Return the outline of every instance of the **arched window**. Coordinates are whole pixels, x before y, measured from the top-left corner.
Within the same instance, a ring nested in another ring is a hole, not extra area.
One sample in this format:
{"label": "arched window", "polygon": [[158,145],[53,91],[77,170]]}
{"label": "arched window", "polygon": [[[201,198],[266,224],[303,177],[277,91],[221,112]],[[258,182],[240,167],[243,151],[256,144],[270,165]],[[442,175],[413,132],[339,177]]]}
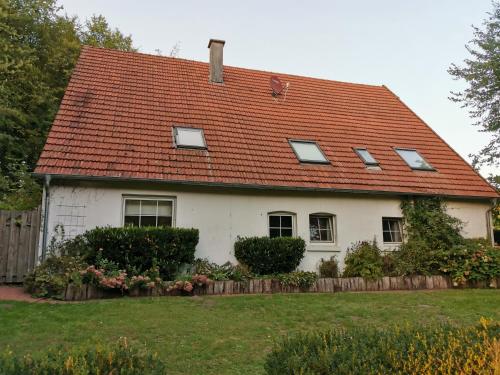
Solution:
{"label": "arched window", "polygon": [[314,213],[309,215],[310,241],[313,242],[335,242],[335,216],[331,214],[327,213]]}

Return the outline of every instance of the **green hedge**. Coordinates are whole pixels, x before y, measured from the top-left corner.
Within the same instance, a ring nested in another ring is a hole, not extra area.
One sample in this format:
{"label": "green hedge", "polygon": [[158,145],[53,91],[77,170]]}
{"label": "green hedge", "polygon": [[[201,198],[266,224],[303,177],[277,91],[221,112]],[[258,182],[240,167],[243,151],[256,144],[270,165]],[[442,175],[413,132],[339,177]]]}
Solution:
{"label": "green hedge", "polygon": [[84,233],[78,238],[67,243],[66,247],[71,249],[73,253],[77,250],[81,251],[84,259],[90,264],[96,264],[100,252],[100,257],[117,263],[120,268],[126,270],[129,275],[141,274],[150,269],[155,265],[159,267],[161,278],[172,280],[181,265],[192,263],[194,259],[195,249],[199,239],[198,229],[142,227],[122,227],[118,228],[108,227],[99,227]]}
{"label": "green hedge", "polygon": [[31,375],[79,375],[86,374],[90,375],[105,374],[138,375],[161,375],[166,374],[165,364],[158,358],[157,354],[151,352],[143,346],[130,345],[124,337],[114,345],[106,346],[99,344],[93,347],[77,347],[68,351],[63,348],[21,357],[16,356],[15,352],[7,349],[0,353],[0,375],[17,375],[22,374]]}
{"label": "green hedge", "polygon": [[494,374],[494,356],[498,354],[498,341],[494,340],[500,336],[500,324],[483,321],[480,326],[460,329],[447,325],[435,328],[426,328],[396,327],[384,330],[354,328],[350,330],[337,329],[315,334],[304,334],[286,339],[275,348],[267,358],[265,366],[268,375],[297,374],[335,374],[339,375],[362,374],[483,374]]}
{"label": "green hedge", "polygon": [[287,273],[295,270],[304,256],[305,250],[305,241],[301,238],[283,237],[276,238],[262,237],[239,238],[235,244],[235,257],[241,263],[249,267],[252,272],[261,275],[279,273]]}

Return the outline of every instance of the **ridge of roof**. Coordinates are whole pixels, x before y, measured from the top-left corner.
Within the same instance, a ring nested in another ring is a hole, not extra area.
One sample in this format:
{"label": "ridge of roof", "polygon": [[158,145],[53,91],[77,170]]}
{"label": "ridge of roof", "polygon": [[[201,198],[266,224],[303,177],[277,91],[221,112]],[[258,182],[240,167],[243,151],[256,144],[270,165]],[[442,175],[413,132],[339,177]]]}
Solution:
{"label": "ridge of roof", "polygon": [[[256,69],[238,66],[224,64],[224,68],[228,68],[245,71],[252,73],[264,73],[272,75],[284,75],[288,77],[312,80],[326,82],[349,85],[376,88],[380,88],[384,87],[384,83],[380,85],[346,81],[336,80],[327,78],[315,77],[284,72],[280,72],[262,69]],[[157,55],[150,53],[135,51],[125,51],[109,48],[84,45],[82,49],[91,49],[123,54],[131,54],[140,55],[151,58],[165,59],[172,61],[182,61],[188,63],[200,64],[204,66],[209,66],[208,62],[185,58]]]}

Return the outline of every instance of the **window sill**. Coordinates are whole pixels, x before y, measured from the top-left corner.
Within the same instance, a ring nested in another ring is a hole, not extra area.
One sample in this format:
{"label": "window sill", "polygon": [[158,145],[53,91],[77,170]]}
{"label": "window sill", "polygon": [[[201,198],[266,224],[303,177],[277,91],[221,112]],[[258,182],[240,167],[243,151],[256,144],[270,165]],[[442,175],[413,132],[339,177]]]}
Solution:
{"label": "window sill", "polygon": [[311,243],[307,245],[306,250],[308,252],[320,252],[327,253],[329,252],[334,253],[338,253],[341,251],[337,244],[325,242],[323,243]]}

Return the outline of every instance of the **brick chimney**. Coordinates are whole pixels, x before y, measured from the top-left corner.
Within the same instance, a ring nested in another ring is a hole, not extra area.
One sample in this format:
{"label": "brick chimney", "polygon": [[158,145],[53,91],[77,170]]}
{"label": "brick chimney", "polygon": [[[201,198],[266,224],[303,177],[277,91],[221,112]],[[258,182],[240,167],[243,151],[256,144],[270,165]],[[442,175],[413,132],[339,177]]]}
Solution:
{"label": "brick chimney", "polygon": [[208,46],[210,50],[209,61],[209,81],[215,83],[223,83],[223,50],[225,42],[226,41],[214,39],[210,39]]}

